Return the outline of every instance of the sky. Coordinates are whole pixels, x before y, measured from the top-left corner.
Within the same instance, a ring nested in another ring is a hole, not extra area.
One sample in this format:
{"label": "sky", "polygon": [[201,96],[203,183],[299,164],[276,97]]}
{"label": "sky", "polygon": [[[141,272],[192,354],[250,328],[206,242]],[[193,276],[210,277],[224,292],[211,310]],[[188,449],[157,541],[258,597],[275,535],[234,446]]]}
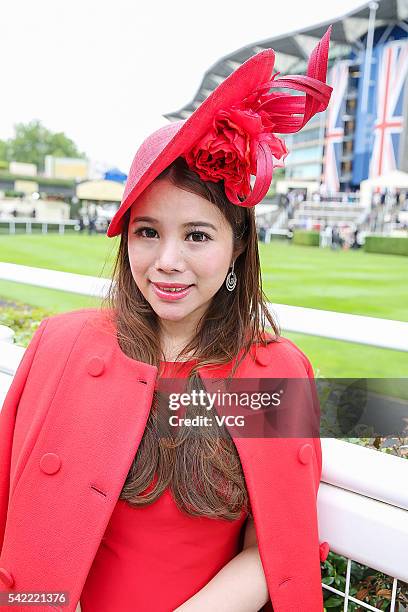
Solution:
{"label": "sky", "polygon": [[193,99],[206,71],[222,57],[244,46],[341,16],[364,3],[360,0],[287,0],[283,3],[263,0],[215,0],[197,1],[117,0],[108,3],[104,0],[70,0],[64,3],[54,0],[13,0],[2,6],[2,29],[0,43],[2,93],[0,105],[0,140],[13,137],[13,124],[37,119],[53,132],[64,131],[91,160],[94,171],[117,167],[127,174],[135,152],[146,136],[169,121],[162,115],[178,110]]}

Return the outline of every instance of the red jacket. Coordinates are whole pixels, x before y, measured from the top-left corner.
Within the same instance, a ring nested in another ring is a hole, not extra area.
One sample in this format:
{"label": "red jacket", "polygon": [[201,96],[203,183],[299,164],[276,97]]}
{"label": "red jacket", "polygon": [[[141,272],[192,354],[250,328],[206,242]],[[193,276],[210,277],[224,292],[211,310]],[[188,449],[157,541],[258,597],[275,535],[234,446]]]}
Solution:
{"label": "red jacket", "polygon": [[[113,328],[101,323],[96,309],[84,309],[45,318],[26,349],[0,413],[0,591],[26,591],[69,592],[69,606],[36,606],[36,610],[61,609],[74,612],[85,581],[143,434],[157,377],[157,368],[127,357],[119,346]],[[321,473],[321,448],[319,438],[242,438],[233,438],[242,464],[254,518],[261,560],[275,612],[321,612],[323,608],[320,562],[328,555],[327,542],[319,546],[316,499]],[[290,340],[283,339],[266,347],[256,346],[240,365],[235,376],[244,378],[313,377],[313,370],[306,356]],[[203,368],[200,372],[207,386],[210,378],[223,377],[223,368],[210,374]],[[17,609],[32,610],[27,605]]]}

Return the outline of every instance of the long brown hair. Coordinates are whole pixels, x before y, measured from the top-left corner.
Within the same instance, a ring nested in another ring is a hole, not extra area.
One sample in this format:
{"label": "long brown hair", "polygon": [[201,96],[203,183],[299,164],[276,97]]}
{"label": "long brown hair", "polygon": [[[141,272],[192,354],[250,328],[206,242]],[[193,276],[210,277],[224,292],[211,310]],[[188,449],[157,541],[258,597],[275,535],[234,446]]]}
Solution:
{"label": "long brown hair", "polygon": [[[178,506],[187,514],[236,520],[244,509],[251,514],[249,499],[241,464],[235,445],[225,427],[220,427],[220,435],[214,436],[207,427],[195,428],[195,435],[189,435],[188,429],[182,429],[177,437],[163,437],[159,422],[160,393],[155,391],[148,421],[140,444],[119,498],[137,507],[153,503],[169,485]],[[268,310],[262,285],[254,209],[231,204],[226,197],[223,182],[205,182],[194,172],[189,169],[184,159],[179,157],[154,180],[166,179],[181,188],[206,198],[220,210],[233,230],[234,252],[242,251],[235,260],[234,270],[237,276],[237,284],[234,291],[228,291],[224,282],[214,296],[207,310],[198,323],[195,336],[178,354],[177,361],[187,355],[196,360],[189,373],[187,384],[189,389],[204,389],[197,369],[209,365],[232,364],[231,377],[254,343],[264,344],[276,340],[280,334],[278,325]],[[101,307],[113,317],[119,344],[124,353],[131,358],[158,367],[160,376],[160,361],[165,359],[160,345],[158,317],[137,286],[132,275],[128,255],[128,229],[130,214],[130,209],[125,213],[119,246],[113,269],[113,283]],[[276,333],[274,337],[265,338],[265,319]],[[156,474],[158,479],[152,490],[141,495],[152,482]]]}

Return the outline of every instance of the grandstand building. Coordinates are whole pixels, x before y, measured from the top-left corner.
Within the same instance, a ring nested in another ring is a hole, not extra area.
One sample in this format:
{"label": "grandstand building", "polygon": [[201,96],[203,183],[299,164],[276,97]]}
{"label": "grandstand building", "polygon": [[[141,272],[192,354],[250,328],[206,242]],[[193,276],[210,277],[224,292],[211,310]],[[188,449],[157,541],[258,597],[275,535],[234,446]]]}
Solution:
{"label": "grandstand building", "polygon": [[319,113],[298,133],[284,136],[290,152],[285,161],[285,180],[321,185],[322,192],[333,193],[358,190],[361,180],[376,177],[397,169],[408,172],[408,136],[404,127],[407,123],[408,101],[408,0],[380,0],[367,3],[338,19],[277,37],[260,41],[242,48],[222,58],[207,71],[196,94],[191,102],[179,110],[165,115],[171,121],[187,118],[213,90],[219,83],[248,58],[266,48],[272,47],[276,53],[274,72],[279,71],[281,75],[305,73],[310,53],[329,25],[333,24],[327,82],[333,86],[332,97],[326,113]]}

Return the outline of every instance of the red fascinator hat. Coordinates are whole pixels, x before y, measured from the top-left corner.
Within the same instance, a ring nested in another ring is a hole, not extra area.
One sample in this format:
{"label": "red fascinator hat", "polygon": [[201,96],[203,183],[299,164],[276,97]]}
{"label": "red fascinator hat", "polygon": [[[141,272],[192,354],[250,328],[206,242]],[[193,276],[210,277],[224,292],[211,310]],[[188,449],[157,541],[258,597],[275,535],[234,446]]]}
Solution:
{"label": "red fascinator hat", "polygon": [[[148,185],[169,165],[178,157],[184,157],[190,169],[194,170],[203,180],[215,182],[223,180],[226,196],[232,204],[249,207],[254,206],[264,198],[270,186],[274,167],[282,166],[288,151],[283,140],[275,135],[297,132],[317,113],[325,110],[329,102],[332,89],[326,82],[329,43],[332,26],[330,26],[311,54],[306,75],[288,75],[277,79],[278,73],[272,74],[276,55],[272,49],[266,49],[250,58],[221,83],[201,104],[188,119],[171,123],[159,129],[146,138],[135,155],[126,184],[122,201],[107,230],[107,236],[112,237],[121,233],[124,214]],[[294,95],[277,90],[283,88],[303,92],[305,96]],[[251,190],[250,175],[255,176],[255,182]]]}

